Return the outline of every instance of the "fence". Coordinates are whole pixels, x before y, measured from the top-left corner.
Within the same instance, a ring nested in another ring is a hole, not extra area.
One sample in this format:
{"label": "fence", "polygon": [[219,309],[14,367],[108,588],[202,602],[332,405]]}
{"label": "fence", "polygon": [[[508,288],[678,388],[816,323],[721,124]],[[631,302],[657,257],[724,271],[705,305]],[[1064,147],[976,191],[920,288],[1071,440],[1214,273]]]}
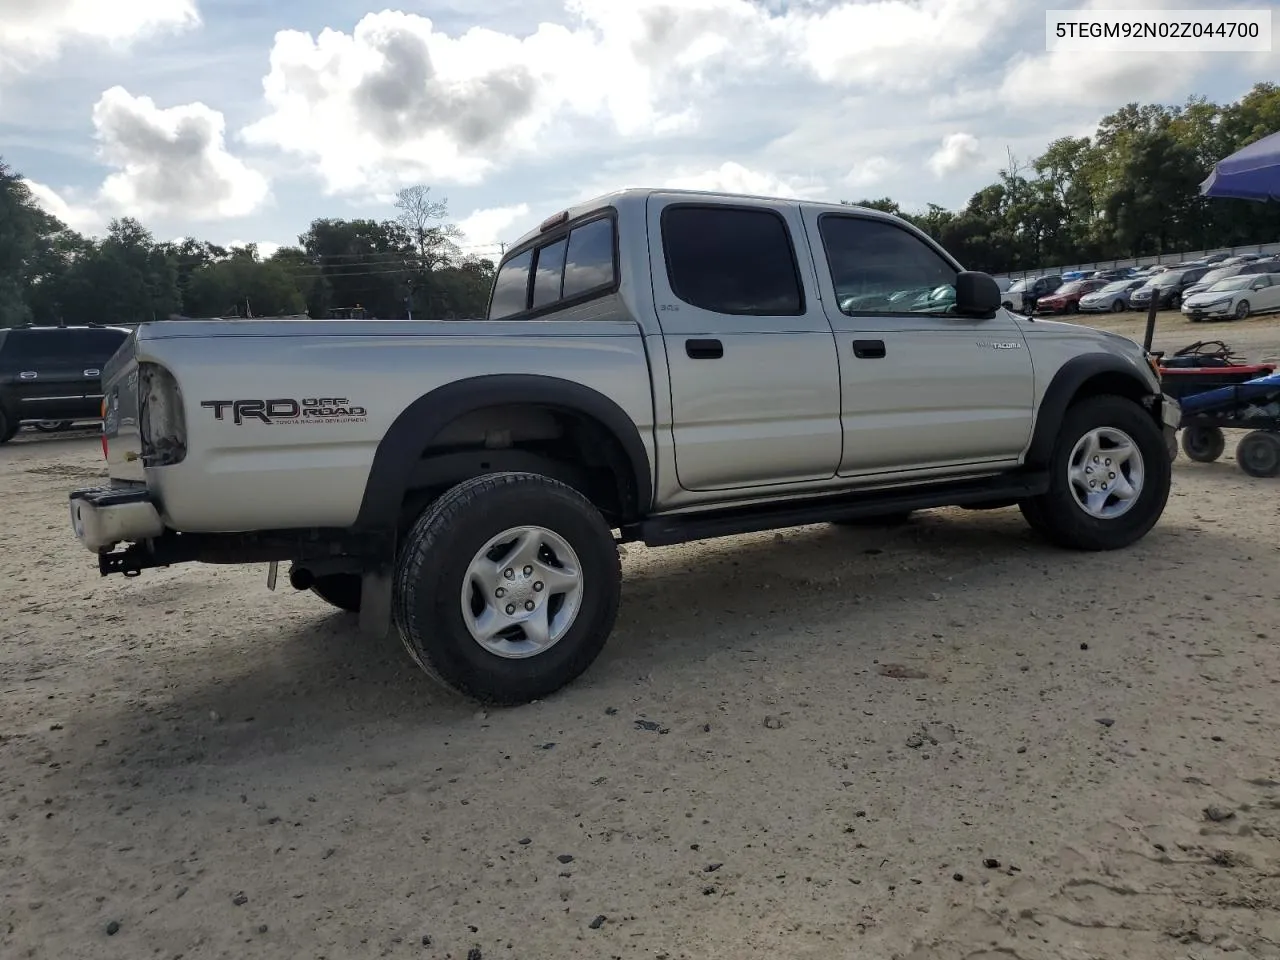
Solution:
{"label": "fence", "polygon": [[1042,275],[1061,274],[1072,271],[1093,271],[1178,263],[1197,260],[1215,254],[1224,254],[1231,256],[1246,254],[1280,255],[1280,241],[1274,243],[1247,245],[1198,251],[1191,251],[1125,259],[1108,260],[1082,264],[1048,266],[1035,270],[1013,271],[996,275],[996,279],[1014,281],[1028,277],[1037,277]]}

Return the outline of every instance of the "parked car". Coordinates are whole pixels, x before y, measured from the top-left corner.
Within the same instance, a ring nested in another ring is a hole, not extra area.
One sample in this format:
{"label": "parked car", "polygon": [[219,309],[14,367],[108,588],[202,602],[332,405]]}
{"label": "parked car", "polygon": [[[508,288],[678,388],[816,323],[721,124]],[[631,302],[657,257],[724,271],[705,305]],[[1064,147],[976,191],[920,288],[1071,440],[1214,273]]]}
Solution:
{"label": "parked car", "polygon": [[1091,279],[1099,279],[1107,281],[1114,281],[1134,277],[1134,272],[1133,268],[1115,268],[1113,269],[1103,270],[1097,271],[1092,274]]}
{"label": "parked car", "polygon": [[1078,312],[1080,298],[1084,295],[1095,292],[1106,285],[1106,281],[1088,279],[1068,282],[1059,287],[1051,293],[1038,299],[1034,309],[1035,314],[1066,314]]}
{"label": "parked car", "polygon": [[1124,312],[1130,308],[1130,299],[1133,292],[1148,283],[1145,278],[1138,277],[1116,280],[1080,298],[1079,307],[1080,312]]}
{"label": "parked car", "polygon": [[[821,522],[900,521],[915,510],[954,505],[993,509],[1018,504],[1035,531],[1063,547],[1093,551],[1128,547],[1157,524],[1169,497],[1177,403],[1162,395],[1155,359],[1131,339],[1088,327],[1020,317],[1005,310],[992,278],[966,270],[924,232],[890,214],[844,205],[662,189],[630,189],[595,198],[550,217],[514,243],[499,262],[484,321],[163,321],[142,324],[106,367],[105,453],[111,483],[71,492],[70,528],[106,575],[192,562],[291,564],[288,583],[360,616],[361,628],[381,638],[393,624],[414,663],[447,686],[484,702],[521,703],[547,696],[589,669],[614,629],[623,585],[618,543],[674,544]],[[838,309],[844,297],[918,286],[954,288],[932,313]]]}
{"label": "parked car", "polygon": [[1027,278],[1017,281],[1003,294],[1002,303],[1005,308],[1020,313],[1031,315],[1038,298],[1053,292],[1063,284],[1063,278],[1059,275],[1047,275],[1036,278]]}
{"label": "parked car", "polygon": [[1242,320],[1254,313],[1265,313],[1280,310],[1280,274],[1267,273],[1239,275],[1220,280],[1207,289],[1187,297],[1182,305],[1181,312],[1194,322],[1210,319],[1227,319]]}
{"label": "parked car", "polygon": [[100,371],[129,335],[129,329],[107,326],[25,326],[0,330],[0,444],[9,441],[25,422],[47,430],[68,425],[72,422],[100,420],[102,396]]}
{"label": "parked car", "polygon": [[1181,305],[1183,291],[1197,281],[1207,273],[1209,268],[1203,265],[1189,268],[1178,268],[1167,270],[1150,279],[1147,283],[1133,292],[1130,299],[1131,306],[1136,309],[1147,309],[1153,297],[1157,299],[1157,309],[1176,309]]}
{"label": "parked car", "polygon": [[1208,288],[1219,281],[1243,274],[1260,274],[1270,272],[1267,262],[1249,261],[1231,265],[1219,266],[1209,271],[1195,283],[1185,289],[1182,294],[1183,300]]}
{"label": "parked car", "polygon": [[1199,262],[1208,265],[1213,265],[1219,263],[1228,259],[1230,255],[1226,253],[1214,253],[1199,259]]}

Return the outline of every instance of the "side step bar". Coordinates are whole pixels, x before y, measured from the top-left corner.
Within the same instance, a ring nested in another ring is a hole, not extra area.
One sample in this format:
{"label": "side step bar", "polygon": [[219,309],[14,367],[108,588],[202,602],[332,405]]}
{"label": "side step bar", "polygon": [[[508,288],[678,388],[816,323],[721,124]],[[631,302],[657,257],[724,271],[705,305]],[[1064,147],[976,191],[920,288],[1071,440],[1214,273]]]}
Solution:
{"label": "side step bar", "polygon": [[713,538],[842,520],[856,519],[949,506],[1003,505],[1045,493],[1049,487],[1048,472],[1020,472],[1002,476],[912,487],[770,503],[757,507],[745,507],[685,514],[671,514],[652,517],[623,530],[623,540],[639,540],[650,546],[666,546]]}

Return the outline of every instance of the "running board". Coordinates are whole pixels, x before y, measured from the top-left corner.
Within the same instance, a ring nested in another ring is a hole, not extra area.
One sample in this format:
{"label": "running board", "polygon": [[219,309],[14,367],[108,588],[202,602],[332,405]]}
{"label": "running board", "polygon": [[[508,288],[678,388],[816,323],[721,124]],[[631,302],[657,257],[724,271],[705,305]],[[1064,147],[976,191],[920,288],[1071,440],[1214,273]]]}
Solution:
{"label": "running board", "polygon": [[666,546],[719,537],[761,532],[811,524],[857,519],[950,506],[1000,505],[1018,501],[1045,493],[1049,487],[1048,472],[1020,472],[977,480],[940,483],[799,500],[776,501],[758,506],[655,516],[624,530],[624,539],[642,541],[649,546]]}

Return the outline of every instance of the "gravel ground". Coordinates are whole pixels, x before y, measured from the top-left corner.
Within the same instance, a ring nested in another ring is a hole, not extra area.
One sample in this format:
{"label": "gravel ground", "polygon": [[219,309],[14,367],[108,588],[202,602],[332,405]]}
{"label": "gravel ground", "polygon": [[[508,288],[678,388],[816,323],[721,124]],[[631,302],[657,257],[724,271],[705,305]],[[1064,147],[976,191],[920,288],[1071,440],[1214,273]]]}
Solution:
{"label": "gravel ground", "polygon": [[[1208,466],[1179,459],[1166,519],[1139,546],[1118,554],[1074,555],[1042,546],[1014,512],[933,511],[894,531],[809,528],[661,550],[627,548],[624,611],[607,651],[583,679],[543,703],[488,713],[433,689],[390,638],[372,643],[311,594],[267,593],[264,569],[190,566],[104,580],[68,530],[65,491],[101,475],[96,439],[24,436],[0,450],[0,486],[9,519],[0,533],[0,954],[7,958],[700,958],[1038,959],[1280,957],[1279,563],[1275,540],[1280,482],[1248,479],[1229,458]],[[1253,358],[1280,351],[1274,323],[1162,330],[1165,347],[1220,335]]]}

